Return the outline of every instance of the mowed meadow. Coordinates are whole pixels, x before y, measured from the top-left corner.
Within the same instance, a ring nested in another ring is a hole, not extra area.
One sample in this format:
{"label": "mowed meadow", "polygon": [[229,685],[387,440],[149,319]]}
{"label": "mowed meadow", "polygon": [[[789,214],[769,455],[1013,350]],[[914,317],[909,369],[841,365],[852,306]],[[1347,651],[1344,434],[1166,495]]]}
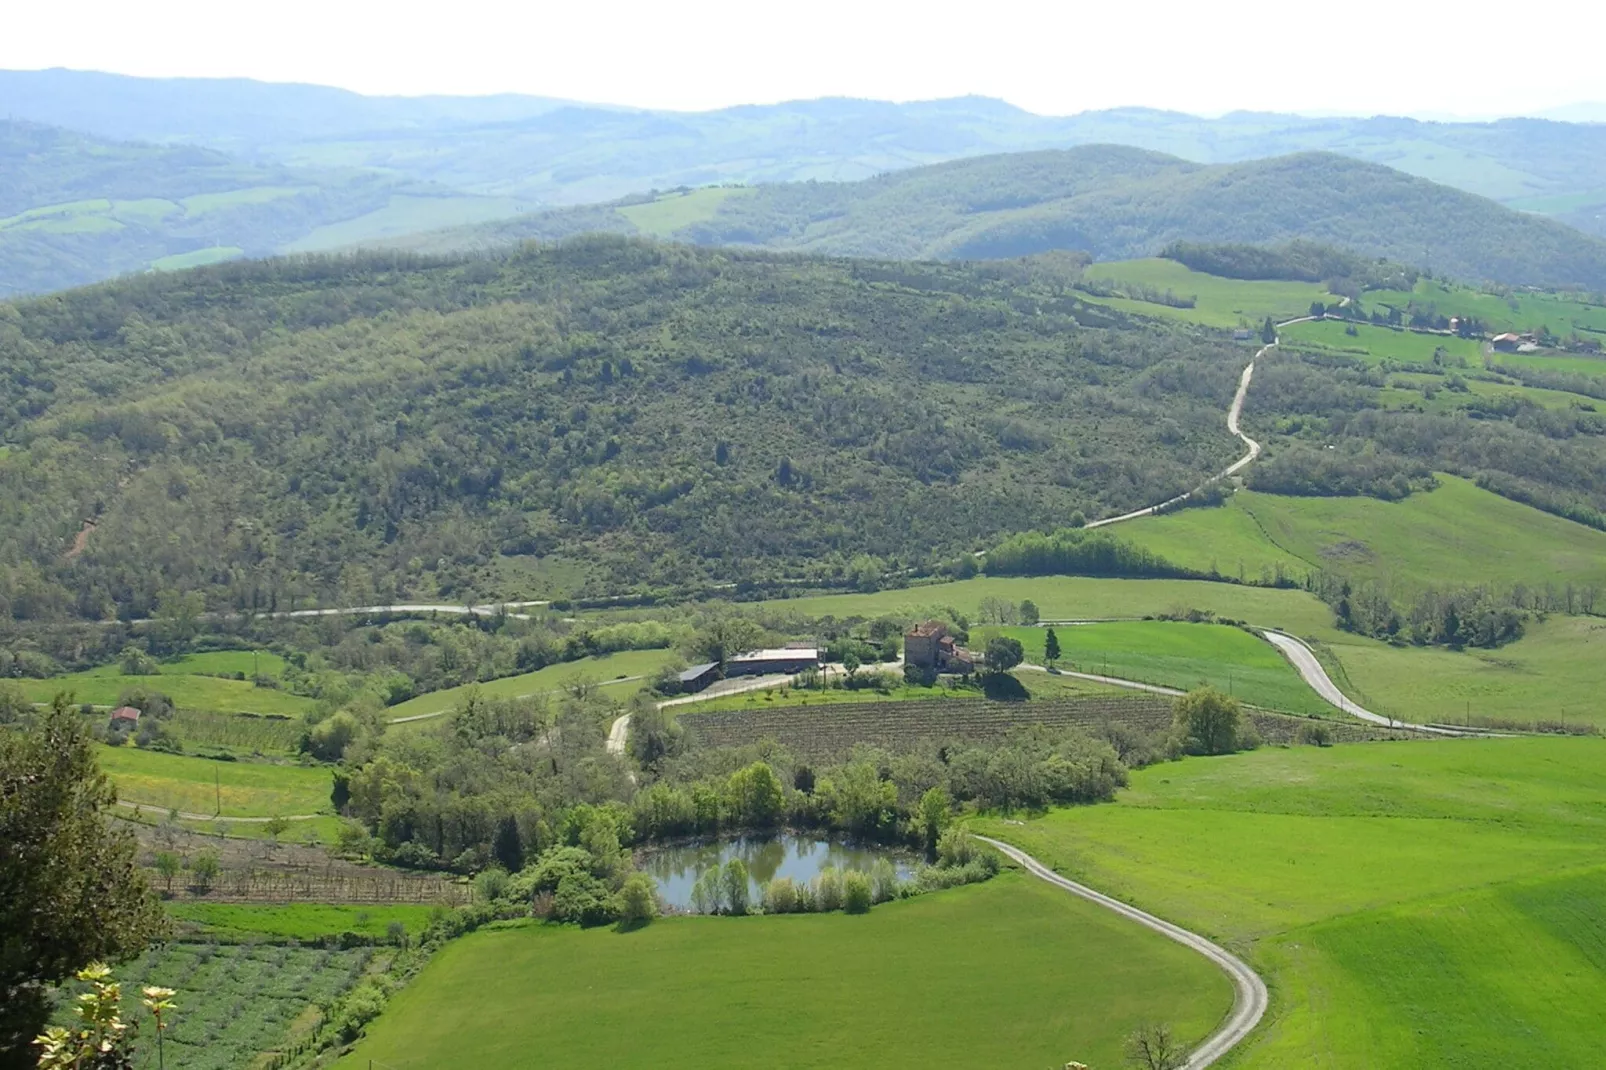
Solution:
{"label": "mowed meadow", "polygon": [[1606,533],[1498,496],[1458,477],[1439,474],[1439,487],[1392,502],[1369,497],[1301,497],[1240,490],[1219,507],[1190,509],[1122,524],[1119,535],[1182,567],[1254,581],[1279,568],[1291,578],[1326,569],[1403,588],[1459,585],[1474,577],[1477,582],[1504,587],[1513,585],[1594,587],[1602,591],[1601,608],[1606,610]]}
{"label": "mowed meadow", "polygon": [[875,906],[868,914],[664,918],[634,933],[511,923],[467,936],[443,949],[336,1067],[360,1070],[372,1065],[402,1069],[451,1066],[784,1067],[892,1066],[959,1067],[992,1066],[1038,1070],[1075,1060],[1117,1067],[1127,1033],[1162,1016],[1191,1044],[1211,1033],[1233,1004],[1225,975],[1182,946],[1023,874],[1007,872],[992,881]]}
{"label": "mowed meadow", "polygon": [[1156,766],[1137,772],[1115,805],[1058,810],[1019,824],[992,819],[975,822],[976,829],[1015,843],[1058,870],[1245,953],[1272,989],[1273,1010],[1231,1065],[1249,1068],[1450,1066],[1472,1070],[1528,1066],[1599,1067],[1599,1038],[1606,1033],[1606,834],[1606,741],[1595,739],[1486,739],[1276,749]]}

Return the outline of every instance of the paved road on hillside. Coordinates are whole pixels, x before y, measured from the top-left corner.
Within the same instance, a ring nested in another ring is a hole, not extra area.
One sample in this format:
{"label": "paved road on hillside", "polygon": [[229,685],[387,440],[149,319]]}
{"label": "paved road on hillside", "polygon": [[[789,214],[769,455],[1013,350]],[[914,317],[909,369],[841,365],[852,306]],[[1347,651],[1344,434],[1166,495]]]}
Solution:
{"label": "paved road on hillside", "polygon": [[[1228,431],[1240,440],[1246,448],[1245,454],[1221,472],[1193,489],[1158,504],[1116,516],[1090,522],[1084,526],[1088,529],[1094,529],[1158,514],[1187,500],[1207,487],[1237,473],[1255,460],[1262,451],[1261,445],[1242,431],[1240,425],[1241,413],[1257,361],[1263,358],[1281,342],[1280,338],[1260,348],[1241,373],[1239,384],[1227,414],[1226,422]],[[1306,316],[1292,319],[1276,325],[1278,329],[1297,323],[1311,321],[1314,317]]]}
{"label": "paved road on hillside", "polygon": [[1036,877],[1151,929],[1206,957],[1223,970],[1233,984],[1235,995],[1232,1012],[1220,1028],[1195,1049],[1178,1070],[1203,1070],[1225,1055],[1251,1032],[1260,1021],[1268,1008],[1268,992],[1261,978],[1244,962],[1208,939],[1062,876],[1019,849],[993,838],[983,836],[978,838],[996,848]]}
{"label": "paved road on hillside", "polygon": [[1307,684],[1325,700],[1342,711],[1361,720],[1380,725],[1447,736],[1486,735],[1482,732],[1410,723],[1369,711],[1347,698],[1328,676],[1311,648],[1300,639],[1284,633],[1268,630],[1262,633],[1264,638],[1280,651],[1296,669]]}

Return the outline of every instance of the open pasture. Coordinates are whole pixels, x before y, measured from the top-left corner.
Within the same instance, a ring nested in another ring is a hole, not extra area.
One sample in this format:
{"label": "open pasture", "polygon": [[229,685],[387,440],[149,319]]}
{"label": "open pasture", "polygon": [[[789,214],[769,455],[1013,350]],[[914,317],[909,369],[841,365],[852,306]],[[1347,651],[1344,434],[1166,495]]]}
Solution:
{"label": "open pasture", "polygon": [[[801,616],[872,617],[888,613],[913,618],[924,615],[940,615],[952,610],[976,622],[984,599],[996,599],[1015,603],[1032,599],[1045,621],[1142,617],[1195,608],[1226,617],[1304,634],[1332,632],[1332,612],[1318,599],[1304,591],[1195,580],[1112,579],[1070,576],[989,577],[881,591],[869,594],[814,595],[761,603],[766,610],[783,613],[791,609]],[[1111,530],[1124,537],[1129,524]]]}
{"label": "open pasture", "polygon": [[1606,901],[1606,788],[1599,776],[1606,740],[1494,739],[1267,749],[1223,758],[1195,759],[1140,770],[1115,805],[1058,810],[1021,825],[982,820],[977,829],[1017,844],[1058,870],[1245,952],[1273,989],[1273,1012],[1232,1065],[1253,1068],[1369,1066],[1489,1068],[1523,1065],[1587,1068],[1599,1065],[1598,1039],[1606,1025],[1606,959],[1601,954]]}
{"label": "open pasture", "polygon": [[72,694],[74,702],[113,706],[124,692],[135,688],[159,691],[168,696],[176,707],[225,713],[254,713],[299,716],[315,705],[310,699],[272,688],[257,687],[250,679],[240,680],[223,677],[238,672],[250,676],[255,663],[265,675],[278,675],[284,664],[276,655],[245,652],[220,652],[190,655],[171,662],[160,663],[157,675],[125,675],[115,663],[76,673],[43,679],[17,680],[31,701],[48,702],[59,692]]}
{"label": "open pasture", "polygon": [[1482,369],[1482,343],[1478,340],[1365,324],[1352,324],[1339,320],[1328,319],[1291,324],[1280,331],[1281,340],[1286,344],[1336,351],[1376,364],[1386,360],[1407,364],[1433,365],[1435,353],[1442,351],[1444,366]]}
{"label": "open pasture", "polygon": [[597,685],[620,698],[641,687],[635,678],[651,675],[676,655],[667,650],[626,651],[547,666],[534,672],[427,693],[390,707],[386,712],[388,719],[395,721],[403,718],[444,713],[453,709],[476,690],[485,697],[512,698],[555,693],[582,681]]}
{"label": "open pasture", "polygon": [[1484,583],[1502,587],[1514,585],[1597,587],[1606,609],[1606,533],[1501,497],[1458,477],[1439,475],[1440,487],[1393,503],[1367,497],[1299,497],[1240,491],[1220,507],[1192,509],[1133,521],[1120,527],[1118,534],[1183,567],[1254,579],[1280,566],[1290,576],[1324,570],[1404,588]]}
{"label": "open pasture", "polygon": [[1177,262],[1160,258],[1124,261],[1097,262],[1087,267],[1086,277],[1106,283],[1138,283],[1162,292],[1169,290],[1179,297],[1197,297],[1195,308],[1181,308],[1135,300],[1077,295],[1083,299],[1115,307],[1140,315],[1176,319],[1229,330],[1246,324],[1258,331],[1267,316],[1278,321],[1306,314],[1313,300],[1332,300],[1324,284],[1292,281],[1256,281],[1231,279],[1197,272]]}
{"label": "open pasture", "polygon": [[163,811],[173,809],[188,813],[217,814],[223,818],[287,816],[330,813],[332,780],[329,768],[213,760],[125,747],[98,746],[96,756],[100,766],[116,786],[120,800]]}
{"label": "open pasture", "polygon": [[447,946],[392,1003],[338,1067],[365,1070],[369,1061],[398,1070],[446,1066],[652,1066],[661,1068],[898,1066],[1043,1068],[1076,1059],[1097,1066],[1118,1066],[1125,1034],[1151,1019],[1164,1018],[1189,1042],[1209,1033],[1232,1005],[1231,987],[1215,967],[1170,941],[1024,875],[1005,873],[989,882],[877,906],[869,914],[667,918],[631,934],[521,923],[479,931]]}
{"label": "open pasture", "polygon": [[1366,292],[1361,305],[1368,311],[1377,306],[1394,306],[1402,310],[1413,301],[1420,306],[1432,305],[1441,316],[1453,317],[1470,315],[1483,322],[1491,332],[1530,331],[1546,326],[1562,335],[1574,331],[1606,331],[1606,307],[1582,295],[1512,292],[1508,297],[1463,287],[1451,287],[1435,280],[1421,279],[1411,292],[1384,290]]}
{"label": "open pasture", "polygon": [[620,207],[617,211],[644,233],[661,238],[669,238],[680,229],[712,218],[724,202],[730,197],[745,195],[751,191],[738,188],[706,187],[682,192],[666,193],[649,202]]}
{"label": "open pasture", "polygon": [[1337,680],[1349,696],[1372,711],[1409,719],[1460,723],[1531,726],[1547,721],[1606,728],[1606,621],[1598,617],[1554,616],[1530,622],[1522,640],[1491,650],[1399,647],[1342,634],[1323,648],[1340,662],[1345,679]]}
{"label": "open pasture", "polygon": [[349,932],[376,939],[386,938],[391,923],[400,923],[408,934],[415,936],[424,930],[438,908],[430,905],[407,904],[344,905],[321,903],[260,904],[219,903],[187,901],[167,903],[167,912],[201,934],[216,934],[237,937],[256,934],[276,939],[312,942]]}
{"label": "open pasture", "polygon": [[[1209,685],[1251,704],[1277,710],[1304,713],[1330,713],[1332,708],[1311,691],[1288,662],[1269,644],[1242,629],[1225,625],[1166,621],[1135,621],[1063,626],[1055,629],[1061,652],[1057,667],[1187,690]],[[971,644],[983,650],[988,639],[1001,634],[1021,641],[1028,661],[1043,664],[1047,630],[1039,627],[985,627],[973,629]]]}

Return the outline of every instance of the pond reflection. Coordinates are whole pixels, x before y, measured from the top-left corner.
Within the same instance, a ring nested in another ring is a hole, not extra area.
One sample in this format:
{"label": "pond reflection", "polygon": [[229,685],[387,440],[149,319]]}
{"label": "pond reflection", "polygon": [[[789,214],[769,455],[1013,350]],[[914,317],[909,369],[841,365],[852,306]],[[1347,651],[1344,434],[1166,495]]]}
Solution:
{"label": "pond reflection", "polygon": [[690,909],[694,884],[704,872],[724,865],[733,858],[741,859],[749,871],[750,895],[757,902],[762,885],[778,877],[786,877],[805,885],[826,868],[868,871],[880,858],[891,862],[900,880],[912,877],[917,867],[913,857],[883,848],[834,841],[817,836],[783,833],[770,836],[747,836],[655,849],[641,856],[638,867],[656,880],[661,899],[673,909]]}

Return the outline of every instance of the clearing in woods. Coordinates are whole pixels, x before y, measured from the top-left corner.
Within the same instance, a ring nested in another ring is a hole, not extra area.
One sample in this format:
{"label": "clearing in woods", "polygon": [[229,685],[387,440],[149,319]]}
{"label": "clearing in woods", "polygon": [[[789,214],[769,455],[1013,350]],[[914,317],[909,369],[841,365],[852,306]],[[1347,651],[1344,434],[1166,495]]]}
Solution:
{"label": "clearing in woods", "polygon": [[[1196,1042],[1212,1031],[1232,1005],[1231,985],[1213,965],[1171,941],[1023,874],[1006,872],[989,882],[878,905],[867,914],[665,918],[633,933],[516,923],[471,934],[441,950],[414,982],[396,996],[338,1068],[366,1070],[368,1060],[394,1068],[531,1065],[531,1051],[552,1066],[654,1065],[661,1068],[903,1066],[942,1067],[1006,1066],[1034,1070],[1076,1059],[1098,1066],[1119,1066],[1124,1036],[1156,1017],[1170,1021],[1181,1038]],[[653,1022],[650,1061],[643,1047],[643,1022]]]}
{"label": "clearing in woods", "polygon": [[625,206],[615,210],[644,233],[661,238],[669,238],[680,229],[712,218],[724,202],[734,195],[745,195],[750,191],[740,188],[706,187],[682,192],[666,193],[649,202]]}
{"label": "clearing in woods", "polygon": [[1599,776],[1606,740],[1496,739],[1301,747],[1163,764],[1138,771],[1115,805],[1055,810],[1021,825],[995,820],[976,821],[977,830],[1015,844],[1064,874],[1246,953],[1273,991],[1273,1011],[1232,1065],[1266,1070],[1295,1066],[1452,1067],[1493,1070],[1513,1066],[1596,1068],[1606,1019],[1606,786]]}
{"label": "clearing in woods", "polygon": [[1305,315],[1313,302],[1334,300],[1323,284],[1292,281],[1253,281],[1232,279],[1197,272],[1173,260],[1156,258],[1125,261],[1098,262],[1088,266],[1085,277],[1118,288],[1121,283],[1138,284],[1162,292],[1169,290],[1178,298],[1196,297],[1194,308],[1178,308],[1156,303],[1124,298],[1106,298],[1077,293],[1080,299],[1116,307],[1139,315],[1181,320],[1229,330],[1245,324],[1253,327],[1257,333],[1266,317],[1279,321]]}

